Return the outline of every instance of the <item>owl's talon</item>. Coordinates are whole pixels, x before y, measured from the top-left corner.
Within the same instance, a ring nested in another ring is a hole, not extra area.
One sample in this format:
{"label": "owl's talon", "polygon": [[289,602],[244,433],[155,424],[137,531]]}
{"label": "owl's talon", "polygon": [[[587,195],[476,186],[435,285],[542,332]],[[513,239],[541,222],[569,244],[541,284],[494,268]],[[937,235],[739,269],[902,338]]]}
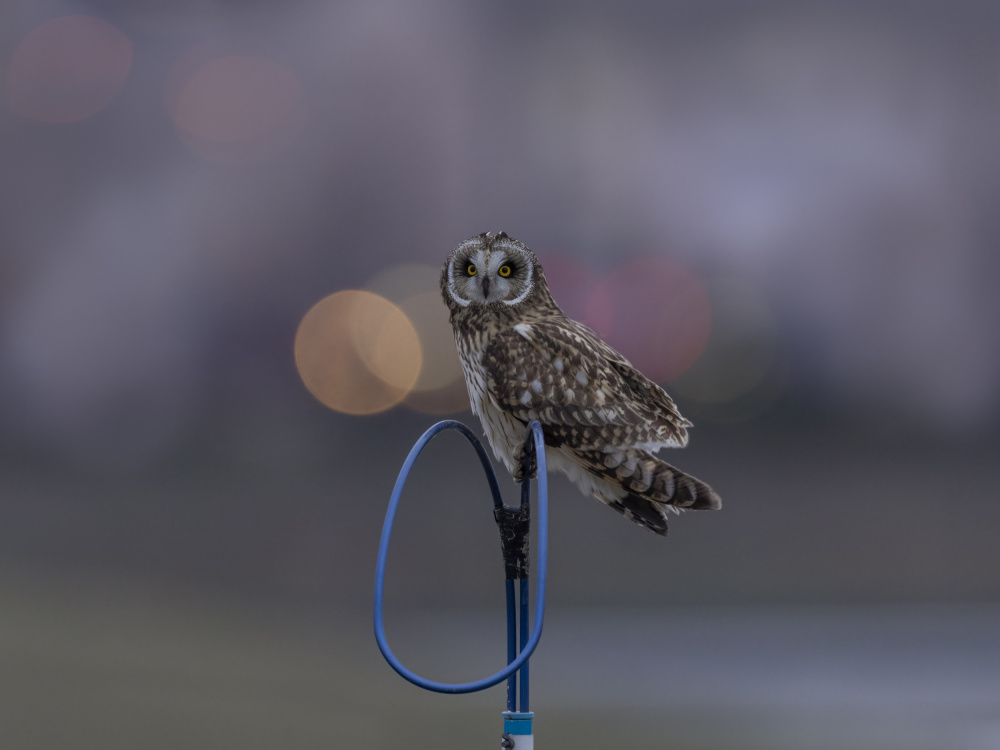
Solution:
{"label": "owl's talon", "polygon": [[537,476],[537,458],[534,447],[534,440],[530,439],[521,449],[519,453],[513,474],[515,481],[519,483],[526,477],[534,480]]}
{"label": "owl's talon", "polygon": [[511,750],[516,746],[512,737],[509,733],[503,732],[501,739],[501,746],[502,750]]}

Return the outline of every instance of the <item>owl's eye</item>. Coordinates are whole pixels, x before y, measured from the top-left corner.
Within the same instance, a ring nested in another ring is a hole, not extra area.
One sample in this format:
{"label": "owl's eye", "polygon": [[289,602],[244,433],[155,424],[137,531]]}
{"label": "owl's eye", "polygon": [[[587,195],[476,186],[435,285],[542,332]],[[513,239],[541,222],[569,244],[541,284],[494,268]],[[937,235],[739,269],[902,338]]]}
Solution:
{"label": "owl's eye", "polygon": [[477,273],[477,267],[473,264],[469,264],[466,269],[468,276],[475,276]]}
{"label": "owl's eye", "polygon": [[512,272],[510,265],[505,264],[498,269],[498,272],[501,277],[509,277]]}

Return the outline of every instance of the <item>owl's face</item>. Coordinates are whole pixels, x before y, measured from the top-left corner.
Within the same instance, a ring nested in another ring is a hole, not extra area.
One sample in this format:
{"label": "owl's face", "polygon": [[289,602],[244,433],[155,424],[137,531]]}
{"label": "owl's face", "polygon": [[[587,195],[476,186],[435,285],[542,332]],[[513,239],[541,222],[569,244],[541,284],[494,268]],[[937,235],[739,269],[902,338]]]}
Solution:
{"label": "owl's face", "polygon": [[544,280],[538,260],[529,249],[500,231],[497,235],[483,234],[461,243],[448,258],[442,273],[442,288],[450,307],[504,306],[513,307],[528,301],[540,287],[544,288]]}

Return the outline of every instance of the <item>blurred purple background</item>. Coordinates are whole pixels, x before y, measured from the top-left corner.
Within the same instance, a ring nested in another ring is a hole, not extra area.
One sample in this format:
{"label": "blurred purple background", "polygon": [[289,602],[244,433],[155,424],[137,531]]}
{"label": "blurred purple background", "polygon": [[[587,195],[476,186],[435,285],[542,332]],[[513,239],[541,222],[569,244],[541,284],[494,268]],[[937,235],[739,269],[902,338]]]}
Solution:
{"label": "blurred purple background", "polygon": [[[1000,211],[1000,6],[984,3],[673,3],[213,2],[7,0],[0,8],[0,684],[5,746],[43,748],[460,747],[497,740],[503,688],[463,699],[419,694],[380,662],[368,621],[376,547],[390,487],[412,441],[445,412],[480,428],[444,379],[379,414],[352,416],[323,407],[302,383],[293,350],[300,321],[319,300],[344,289],[373,289],[412,316],[428,365],[447,358],[431,343],[433,271],[466,236],[503,229],[536,250],[566,311],[592,325],[668,388],[695,423],[690,447],[667,458],[718,488],[725,510],[677,518],[666,541],[648,534],[553,479],[549,626],[532,666],[541,746],[724,748],[1000,748],[1000,462]],[[389,582],[389,635],[403,659],[438,679],[474,679],[503,660],[500,568],[484,482],[459,438],[443,436],[417,467],[397,525]]]}

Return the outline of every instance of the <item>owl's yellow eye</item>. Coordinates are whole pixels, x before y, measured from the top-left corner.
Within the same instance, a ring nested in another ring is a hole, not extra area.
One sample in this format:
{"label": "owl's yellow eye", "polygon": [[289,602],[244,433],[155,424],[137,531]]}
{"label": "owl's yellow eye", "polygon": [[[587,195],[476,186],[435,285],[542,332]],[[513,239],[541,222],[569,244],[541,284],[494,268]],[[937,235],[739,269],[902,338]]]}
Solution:
{"label": "owl's yellow eye", "polygon": [[469,276],[473,276],[477,274],[477,269],[475,265],[473,264],[469,264],[466,269]]}
{"label": "owl's yellow eye", "polygon": [[510,266],[505,264],[499,268],[498,272],[500,276],[505,277],[509,277],[512,271]]}

